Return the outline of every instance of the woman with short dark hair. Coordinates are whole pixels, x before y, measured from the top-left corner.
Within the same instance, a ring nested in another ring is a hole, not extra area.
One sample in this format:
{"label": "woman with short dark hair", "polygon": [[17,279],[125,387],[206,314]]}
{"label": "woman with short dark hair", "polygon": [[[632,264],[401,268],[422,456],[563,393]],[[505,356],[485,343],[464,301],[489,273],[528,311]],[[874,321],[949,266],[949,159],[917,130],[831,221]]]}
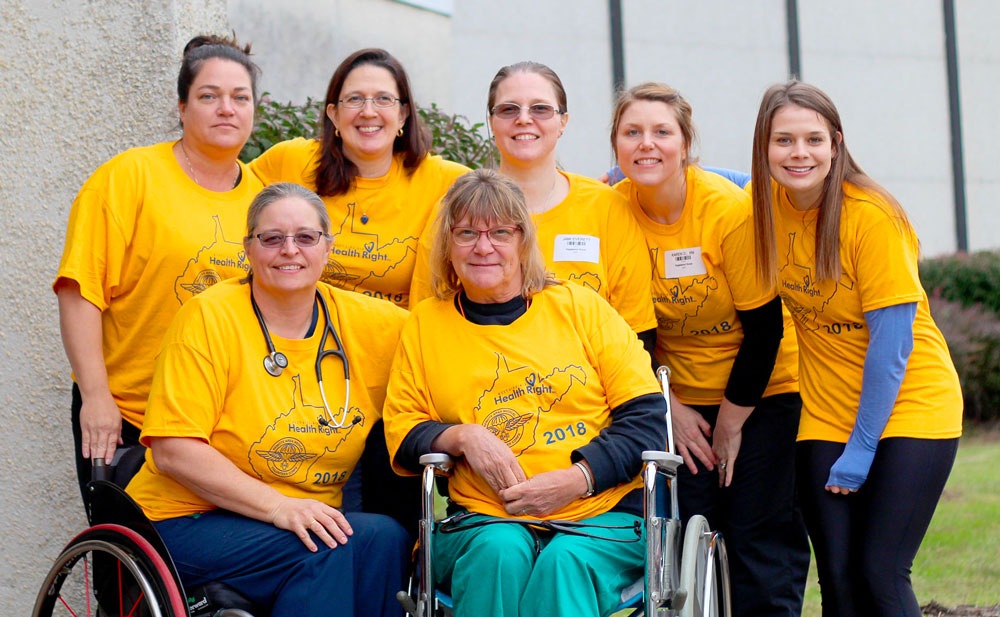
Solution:
{"label": "woman with short dark hair", "polygon": [[184,135],[176,141],[132,149],[113,157],[90,177],[77,195],[71,210],[63,255],[53,288],[58,296],[62,339],[74,376],[72,415],[78,477],[82,493],[91,475],[90,457],[112,459],[118,445],[136,445],[141,426],[160,337],[182,304],[222,279],[245,274],[247,265],[240,240],[247,205],[263,185],[237,158],[253,128],[258,69],[249,57],[250,48],[225,37],[197,36],[187,44],[177,81],[178,109]]}

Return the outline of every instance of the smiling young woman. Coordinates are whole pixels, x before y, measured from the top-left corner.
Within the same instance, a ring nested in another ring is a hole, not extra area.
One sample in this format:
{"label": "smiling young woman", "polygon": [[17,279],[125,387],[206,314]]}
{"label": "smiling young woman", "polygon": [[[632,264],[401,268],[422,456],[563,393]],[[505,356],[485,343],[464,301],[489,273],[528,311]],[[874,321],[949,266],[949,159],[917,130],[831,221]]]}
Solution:
{"label": "smiling young woman", "polygon": [[655,354],[656,363],[671,367],[671,396],[675,443],[686,465],[679,470],[679,509],[684,520],[697,513],[707,517],[711,526],[722,530],[728,546],[732,581],[733,615],[799,616],[809,559],[805,530],[794,500],[794,446],[801,404],[797,380],[797,347],[791,324],[774,291],[762,290],[745,264],[753,262],[751,199],[742,189],[720,176],[703,170],[692,161],[690,150],[695,137],[691,106],[677,91],[664,84],[643,83],[620,94],[613,114],[611,142],[626,179],[614,187],[626,198],[648,244],[653,263],[652,296],[658,323]]}
{"label": "smiling young woman", "polygon": [[[548,268],[556,277],[589,287],[607,300],[641,338],[650,352],[654,345],[655,319],[649,297],[650,266],[641,231],[630,216],[624,200],[608,187],[594,180],[558,169],[556,147],[568,124],[567,97],[561,80],[551,68],[537,62],[520,62],[500,69],[489,86],[487,105],[490,126],[500,158],[500,172],[512,179],[522,191],[537,232],[537,238]],[[419,258],[414,280],[415,301],[434,295],[427,258]],[[424,256],[430,252],[429,241],[422,241],[421,251]]]}
{"label": "smiling young woman", "polygon": [[862,171],[848,151],[842,122],[833,101],[817,87],[794,81],[770,87],[762,99],[754,134],[752,184],[758,279],[765,288],[777,289],[792,312],[800,345],[803,410],[797,438],[797,483],[804,516],[816,557],[825,615],[921,615],[909,578],[910,569],[952,466],[962,428],[962,394],[945,341],[931,317],[917,270],[920,243],[898,201]]}

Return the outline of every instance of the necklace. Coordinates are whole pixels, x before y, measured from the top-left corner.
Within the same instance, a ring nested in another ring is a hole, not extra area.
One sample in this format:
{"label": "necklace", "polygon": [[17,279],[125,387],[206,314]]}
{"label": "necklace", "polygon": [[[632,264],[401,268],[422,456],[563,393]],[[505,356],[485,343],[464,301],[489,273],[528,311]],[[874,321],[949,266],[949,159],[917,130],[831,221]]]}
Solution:
{"label": "necklace", "polygon": [[[191,161],[186,150],[183,139],[182,138],[179,142],[183,155],[188,167],[188,171],[193,181],[199,186],[203,186],[198,179]],[[234,188],[238,185],[240,176],[239,166],[237,162],[236,166],[237,172],[232,186]]]}

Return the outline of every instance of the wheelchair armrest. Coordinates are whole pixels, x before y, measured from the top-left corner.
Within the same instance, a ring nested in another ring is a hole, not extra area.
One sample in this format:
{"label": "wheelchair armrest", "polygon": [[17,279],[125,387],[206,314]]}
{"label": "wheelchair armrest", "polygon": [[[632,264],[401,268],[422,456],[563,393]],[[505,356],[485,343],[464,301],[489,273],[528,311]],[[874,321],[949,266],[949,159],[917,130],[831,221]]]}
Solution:
{"label": "wheelchair armrest", "polygon": [[419,464],[425,467],[432,466],[437,470],[444,473],[449,473],[454,465],[454,460],[448,453],[433,452],[424,454],[419,457]]}
{"label": "wheelchair armrest", "polygon": [[669,472],[675,476],[677,470],[683,463],[683,459],[678,455],[663,451],[658,451],[648,450],[642,452],[642,458],[643,462],[655,462],[660,472]]}

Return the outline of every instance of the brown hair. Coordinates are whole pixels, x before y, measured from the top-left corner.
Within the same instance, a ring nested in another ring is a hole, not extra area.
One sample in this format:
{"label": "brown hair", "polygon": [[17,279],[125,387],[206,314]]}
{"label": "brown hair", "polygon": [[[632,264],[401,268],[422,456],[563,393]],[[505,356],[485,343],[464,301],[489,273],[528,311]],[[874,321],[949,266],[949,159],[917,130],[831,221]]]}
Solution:
{"label": "brown hair", "polygon": [[403,127],[403,135],[394,139],[393,153],[403,153],[403,167],[411,174],[423,160],[430,149],[430,139],[418,113],[418,108],[412,97],[407,75],[399,61],[383,49],[369,48],[353,53],[340,63],[330,80],[324,102],[321,135],[321,157],[315,169],[315,183],[318,195],[331,196],[347,193],[358,172],[357,166],[347,158],[343,150],[342,139],[336,135],[336,129],[325,110],[331,105],[336,106],[344,83],[352,70],[363,65],[372,65],[386,69],[394,78],[400,102],[408,111]]}
{"label": "brown hair", "polygon": [[529,61],[524,61],[503,67],[497,72],[490,84],[488,92],[487,115],[489,116],[495,103],[496,93],[500,83],[515,73],[534,73],[541,76],[551,83],[555,92],[558,112],[563,113],[567,112],[567,99],[565,90],[559,77],[551,68],[541,63]]}
{"label": "brown hair", "polygon": [[534,225],[528,212],[522,191],[514,181],[496,171],[485,169],[480,169],[466,173],[458,178],[446,193],[433,227],[433,237],[430,258],[431,282],[436,298],[445,299],[453,296],[462,286],[450,258],[451,238],[451,228],[458,222],[468,216],[471,222],[492,221],[517,227],[520,232],[519,261],[522,278],[521,295],[526,298],[557,282],[548,275],[544,259],[539,248]]}
{"label": "brown hair", "polygon": [[613,153],[617,159],[616,139],[622,115],[634,101],[650,101],[663,103],[673,110],[685,141],[685,166],[696,163],[691,157],[690,150],[697,136],[692,117],[692,109],[690,105],[678,91],[663,83],[651,82],[645,82],[627,90],[618,92],[615,104],[610,135],[610,139]]}
{"label": "brown hair", "polygon": [[[842,273],[839,251],[840,222],[844,194],[843,183],[847,182],[880,195],[886,202],[897,222],[904,228],[910,229],[910,223],[898,201],[885,189],[864,173],[848,151],[839,113],[829,96],[815,86],[793,80],[786,83],[773,85],[766,91],[762,99],[754,131],[751,168],[754,225],[756,240],[756,267],[759,280],[773,289],[777,283],[777,258],[772,203],[772,184],[768,155],[773,118],[778,109],[792,105],[815,111],[827,122],[834,151],[831,167],[823,186],[816,227],[816,251],[815,264],[817,280],[839,280]],[[836,137],[839,132],[841,139],[837,142]]]}
{"label": "brown hair", "polygon": [[214,35],[199,35],[192,38],[184,47],[183,58],[177,81],[177,88],[178,100],[183,103],[187,102],[191,87],[203,65],[208,59],[215,58],[229,60],[240,64],[247,72],[250,77],[253,99],[256,104],[258,98],[257,83],[260,73],[260,69],[250,58],[251,44],[240,45],[234,35],[230,37]]}

